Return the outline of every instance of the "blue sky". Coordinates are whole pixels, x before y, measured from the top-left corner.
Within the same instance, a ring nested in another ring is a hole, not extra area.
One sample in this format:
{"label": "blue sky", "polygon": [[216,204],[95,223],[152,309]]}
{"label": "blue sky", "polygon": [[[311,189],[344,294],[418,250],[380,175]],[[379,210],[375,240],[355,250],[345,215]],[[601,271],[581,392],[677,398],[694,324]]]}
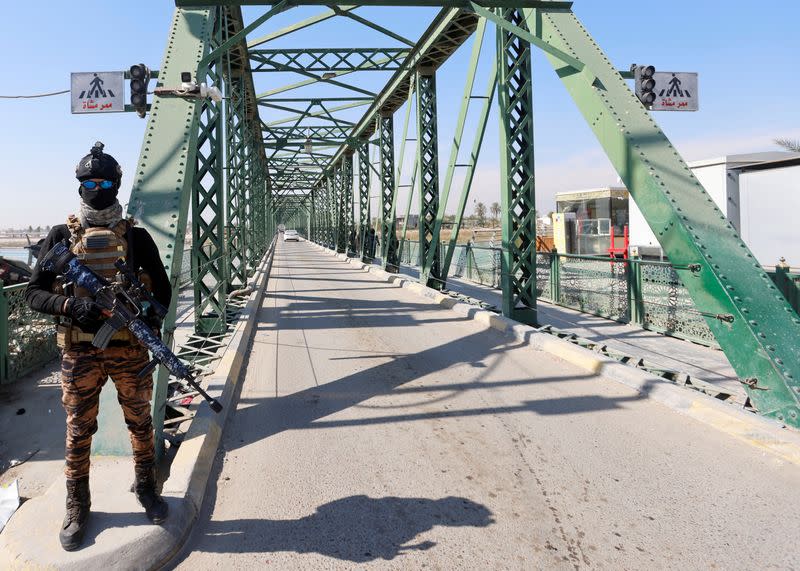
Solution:
{"label": "blue sky", "polygon": [[[701,109],[698,113],[656,113],[656,119],[687,161],[742,152],[777,150],[770,140],[779,136],[800,138],[800,112],[796,103],[800,85],[796,55],[795,27],[800,18],[800,3],[786,0],[772,3],[769,9],[753,8],[752,3],[729,1],[673,0],[668,3],[647,3],[625,0],[603,1],[577,0],[572,8],[615,65],[626,70],[632,62],[649,63],[666,70],[699,72]],[[173,8],[169,2],[106,2],[87,0],[78,5],[68,2],[15,2],[5,7],[0,32],[7,55],[0,81],[0,95],[26,94],[68,89],[70,72],[124,69],[141,60],[156,69],[160,62]],[[78,204],[73,166],[97,139],[102,140],[128,173],[134,171],[146,122],[130,113],[99,116],[70,115],[68,95],[32,100],[0,100],[4,128],[0,143],[0,227],[57,224]],[[537,54],[534,63],[537,195],[540,211],[552,209],[554,192],[616,183],[616,177],[591,133],[544,58]],[[438,72],[440,153],[445,158],[450,151],[446,134],[452,133],[470,48],[468,44]],[[371,31],[333,21],[308,33],[276,43],[275,47],[344,46],[375,42],[376,46],[396,46]],[[490,123],[472,196],[487,203],[498,200],[497,124]],[[398,10],[360,9],[357,13],[380,22],[392,21],[392,29],[416,38],[434,12],[424,9]],[[256,36],[316,12],[321,8],[298,8],[265,25]],[[482,93],[486,68],[494,43],[494,31],[489,29],[475,91]],[[257,78],[257,88],[274,86],[265,73]],[[123,199],[129,193],[131,176],[123,177]],[[259,13],[258,9],[245,9],[246,20]],[[395,118],[397,132],[403,120],[402,109]],[[376,73],[372,83],[386,80]]]}

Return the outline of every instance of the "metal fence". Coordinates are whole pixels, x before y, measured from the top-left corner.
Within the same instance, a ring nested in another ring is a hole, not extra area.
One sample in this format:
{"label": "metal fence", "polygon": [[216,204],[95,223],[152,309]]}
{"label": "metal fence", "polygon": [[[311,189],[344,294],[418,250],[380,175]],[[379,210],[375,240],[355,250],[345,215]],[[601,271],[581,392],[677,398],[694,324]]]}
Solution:
{"label": "metal fence", "polygon": [[[536,261],[536,275],[537,297],[558,305],[621,322],[636,324],[646,329],[711,346],[718,346],[702,312],[697,309],[675,270],[669,263],[636,259],[627,260],[593,256],[539,252]],[[448,277],[463,278],[473,282],[495,288],[500,286],[502,249],[498,248],[470,245],[458,245],[455,251]],[[778,268],[769,275],[794,309],[800,314],[800,275]],[[401,254],[401,264],[418,265],[418,244],[406,241]]]}
{"label": "metal fence", "polygon": [[0,382],[6,382],[20,377],[52,360],[59,354],[56,342],[54,322],[52,317],[31,310],[24,299],[25,283],[8,286],[0,286]]}

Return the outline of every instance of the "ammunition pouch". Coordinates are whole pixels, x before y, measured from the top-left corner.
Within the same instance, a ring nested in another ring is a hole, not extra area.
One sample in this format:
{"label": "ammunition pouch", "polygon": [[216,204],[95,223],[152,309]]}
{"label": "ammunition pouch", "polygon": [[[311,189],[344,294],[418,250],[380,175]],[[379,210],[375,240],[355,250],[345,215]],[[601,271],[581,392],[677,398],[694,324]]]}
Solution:
{"label": "ammunition pouch", "polygon": [[[62,350],[69,350],[73,345],[80,344],[91,344],[96,334],[84,332],[74,325],[70,325],[58,324],[56,330],[56,338],[58,347]],[[118,345],[132,344],[138,342],[134,335],[126,328],[114,333],[110,341]]]}

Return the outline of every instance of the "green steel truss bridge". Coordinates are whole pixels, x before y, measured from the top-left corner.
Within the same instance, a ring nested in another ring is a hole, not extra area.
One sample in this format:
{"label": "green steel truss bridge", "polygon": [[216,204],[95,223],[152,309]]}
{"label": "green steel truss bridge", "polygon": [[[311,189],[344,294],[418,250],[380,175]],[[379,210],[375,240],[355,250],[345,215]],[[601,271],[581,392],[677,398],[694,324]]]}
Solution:
{"label": "green steel truss bridge", "polygon": [[[365,235],[373,218],[379,220],[380,260],[386,270],[398,270],[398,191],[406,140],[417,141],[413,169],[420,219],[420,281],[431,288],[444,289],[491,108],[499,110],[502,220],[502,314],[526,324],[537,323],[535,193],[532,50],[542,50],[649,223],[694,302],[747,389],[752,404],[764,415],[800,428],[800,320],[653,119],[571,9],[571,1],[374,0],[339,6],[325,2],[283,2],[178,0],[158,75],[159,86],[178,86],[185,71],[198,82],[220,87],[223,101],[155,95],[149,113],[129,209],[155,237],[175,285],[181,273],[185,237],[191,232],[195,314],[193,342],[199,348],[225,339],[226,317],[238,306],[233,292],[244,288],[281,224],[308,230],[310,240],[342,253],[369,259]],[[438,133],[437,70],[460,49],[470,53],[454,133]],[[361,47],[314,49],[290,44],[294,33],[325,24],[330,20],[371,28],[386,43]],[[409,39],[392,30],[391,17],[382,23],[360,15],[362,7],[429,7],[435,15],[419,38]],[[262,36],[258,30],[276,16],[311,4],[321,6],[318,14]],[[156,426],[162,427],[167,379],[163,370],[156,379]],[[255,87],[254,73],[294,78],[261,94]],[[458,196],[455,228],[448,237],[441,228],[451,192]],[[246,25],[241,9],[264,4],[259,16]],[[488,76],[477,77],[482,52],[493,61]],[[168,338],[174,333],[175,302],[165,325]],[[416,139],[408,136],[410,110],[415,109]],[[370,193],[378,196],[378,212],[370,212]],[[406,110],[400,137],[394,122]],[[377,89],[372,78],[380,76],[389,78]],[[475,118],[467,138],[468,112]],[[447,153],[445,168],[440,169],[440,153]],[[448,248],[436,247],[449,238]]]}

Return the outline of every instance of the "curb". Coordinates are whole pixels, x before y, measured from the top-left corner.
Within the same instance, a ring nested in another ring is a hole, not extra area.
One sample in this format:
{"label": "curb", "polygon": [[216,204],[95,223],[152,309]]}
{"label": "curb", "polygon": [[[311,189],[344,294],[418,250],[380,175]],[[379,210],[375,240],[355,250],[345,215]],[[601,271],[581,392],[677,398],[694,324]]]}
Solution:
{"label": "curb", "polygon": [[[94,517],[90,518],[83,549],[71,552],[63,552],[56,537],[58,531],[54,526],[63,519],[64,477],[60,477],[44,494],[25,503],[12,517],[0,537],[0,569],[67,569],[74,570],[122,568],[140,570],[158,569],[164,566],[179,552],[189,535],[198,515],[224,427],[239,380],[240,374],[255,326],[255,316],[261,304],[274,258],[276,241],[268,251],[252,279],[256,286],[239,316],[229,343],[213,374],[208,377],[207,392],[221,402],[223,409],[218,415],[207,406],[200,406],[170,467],[170,475],[163,487],[162,495],[169,505],[170,515],[162,526],[150,525],[132,493],[120,493],[120,488],[132,475],[130,459],[96,457],[92,459],[92,498]],[[115,483],[113,490],[106,484],[110,481]]]}
{"label": "curb", "polygon": [[261,305],[271,269],[277,242],[274,242],[253,279],[257,286],[250,296],[238,319],[244,326],[236,329],[221,360],[208,380],[206,391],[223,405],[223,410],[216,414],[207,406],[200,407],[192,421],[185,437],[170,467],[170,476],[163,485],[162,496],[179,498],[191,513],[180,539],[172,545],[170,551],[164,554],[153,568],[157,568],[167,563],[182,547],[202,506],[206,489],[223,431],[240,378],[240,374],[255,326],[255,317]]}
{"label": "curb", "polygon": [[518,342],[539,351],[543,351],[603,378],[623,384],[636,390],[645,397],[660,403],[679,413],[701,422],[765,452],[769,452],[787,462],[800,466],[800,434],[784,427],[778,422],[735,408],[710,396],[675,385],[661,378],[641,370],[633,368],[610,358],[553,336],[489,311],[456,300],[405,276],[387,272],[380,268],[334,252],[313,242],[308,242],[315,247],[348,263],[357,265],[381,279],[390,283],[394,283],[460,315],[513,338]]}

